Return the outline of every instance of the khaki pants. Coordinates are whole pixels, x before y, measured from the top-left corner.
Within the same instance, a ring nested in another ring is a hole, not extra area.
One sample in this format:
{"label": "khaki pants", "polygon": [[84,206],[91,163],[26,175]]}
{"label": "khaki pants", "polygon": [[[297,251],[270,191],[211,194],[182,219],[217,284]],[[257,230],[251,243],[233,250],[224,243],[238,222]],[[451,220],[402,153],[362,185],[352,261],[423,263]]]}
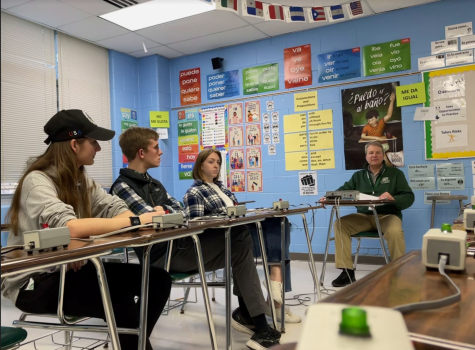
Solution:
{"label": "khaki pants", "polygon": [[[369,215],[358,213],[345,216],[334,222],[335,244],[335,262],[336,268],[342,268],[353,269],[353,264],[351,254],[351,236],[360,232],[369,231],[377,231],[374,215]],[[402,221],[396,215],[378,215],[380,225],[388,246],[391,260],[394,260],[405,254],[405,246],[404,233],[402,229]]]}

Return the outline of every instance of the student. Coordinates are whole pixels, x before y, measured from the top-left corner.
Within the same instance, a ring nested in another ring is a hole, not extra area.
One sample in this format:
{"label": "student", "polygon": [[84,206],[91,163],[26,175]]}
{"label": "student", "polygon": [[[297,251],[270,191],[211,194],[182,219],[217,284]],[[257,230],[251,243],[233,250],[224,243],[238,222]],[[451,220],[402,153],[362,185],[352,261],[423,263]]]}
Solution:
{"label": "student", "polygon": [[[168,194],[165,188],[160,182],[149,175],[148,170],[160,166],[162,152],[158,145],[158,134],[152,129],[135,127],[126,130],[119,138],[119,144],[129,163],[128,169],[121,169],[119,177],[112,186],[111,191],[126,201],[131,210],[136,214],[163,210],[164,208],[174,212],[183,210],[178,202]],[[279,343],[280,333],[270,328],[265,317],[265,309],[268,309],[263,296],[252,254],[252,241],[246,226],[239,226],[232,229],[232,250],[231,257],[234,285],[234,294],[238,296],[239,307],[232,313],[232,326],[238,331],[252,335],[246,345],[252,349],[264,349]],[[225,251],[224,229],[209,229],[199,235],[202,251],[204,264],[206,271],[214,271],[225,267]],[[188,238],[175,240],[172,248],[170,271],[174,273],[196,271],[198,267],[193,244]],[[150,263],[157,266],[165,266],[166,244],[156,244],[150,252]],[[185,204],[190,202],[185,198]]]}
{"label": "student", "polygon": [[[96,126],[88,115],[80,110],[62,110],[54,115],[45,125],[44,130],[48,137],[45,141],[49,146],[43,155],[31,160],[30,165],[19,181],[7,217],[10,227],[8,245],[23,245],[22,232],[42,229],[42,224],[47,223],[51,228],[68,227],[72,238],[87,238],[92,235],[99,235],[131,225],[133,215],[121,199],[107,194],[100,185],[87,176],[85,166],[93,164],[96,153],[102,149],[96,140],[107,141],[112,139],[116,132]],[[6,278],[1,287],[3,296],[11,300],[23,312],[39,314],[56,314],[58,305],[59,281],[59,266],[24,273]],[[139,304],[135,303],[134,297],[141,295],[142,272],[140,265],[112,263],[104,263],[112,304],[117,327],[139,328]],[[92,263],[80,261],[69,264],[65,282],[64,311],[68,316],[105,318],[96,271]],[[166,271],[153,267],[150,271],[149,299],[147,325],[147,350],[153,349],[148,339],[170,294],[171,286],[171,278]],[[138,335],[118,334],[122,349],[136,349],[138,345]],[[138,216],[142,223],[152,222],[153,212]]]}
{"label": "student", "polygon": [[[193,173],[194,183],[187,192],[184,197],[184,202],[186,210],[190,217],[196,217],[206,215],[212,213],[225,213],[226,206],[233,206],[237,201],[236,197],[219,181],[219,177],[222,159],[220,152],[212,149],[208,149],[201,152],[198,156],[194,166]],[[262,226],[268,258],[268,262],[280,262],[282,254],[281,251],[281,222],[280,218],[269,218],[262,222]],[[282,302],[282,275],[280,265],[271,267],[271,283],[272,293],[276,308],[280,309]],[[291,281],[289,251],[290,241],[290,223],[286,219],[286,249],[285,253],[286,259],[286,284],[285,288],[286,292],[291,291]],[[289,323],[297,323],[301,322],[301,317],[293,314],[287,306],[286,311],[285,321]],[[251,224],[247,226],[253,236],[254,246],[254,252],[259,252],[256,224]],[[277,312],[277,318],[280,323],[281,320],[281,312]]]}

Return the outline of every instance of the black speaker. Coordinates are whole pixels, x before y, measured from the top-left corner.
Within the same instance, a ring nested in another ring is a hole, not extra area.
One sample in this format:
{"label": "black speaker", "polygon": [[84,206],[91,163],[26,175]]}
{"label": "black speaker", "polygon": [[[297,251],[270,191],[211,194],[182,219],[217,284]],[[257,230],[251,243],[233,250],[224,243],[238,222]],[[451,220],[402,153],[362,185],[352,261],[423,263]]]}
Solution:
{"label": "black speaker", "polygon": [[222,68],[222,61],[225,59],[218,57],[211,59],[213,68],[214,70]]}

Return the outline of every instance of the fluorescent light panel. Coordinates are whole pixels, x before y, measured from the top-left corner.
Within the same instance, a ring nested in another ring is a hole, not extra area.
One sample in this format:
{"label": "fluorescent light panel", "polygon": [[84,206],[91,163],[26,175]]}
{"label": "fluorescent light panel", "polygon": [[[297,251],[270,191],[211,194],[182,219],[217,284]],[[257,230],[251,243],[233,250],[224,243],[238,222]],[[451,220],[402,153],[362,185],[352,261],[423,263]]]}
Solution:
{"label": "fluorescent light panel", "polygon": [[214,3],[207,3],[201,0],[155,0],[125,8],[99,16],[102,18],[132,31],[135,31],[160,24],[169,22],[207,12],[215,9]]}

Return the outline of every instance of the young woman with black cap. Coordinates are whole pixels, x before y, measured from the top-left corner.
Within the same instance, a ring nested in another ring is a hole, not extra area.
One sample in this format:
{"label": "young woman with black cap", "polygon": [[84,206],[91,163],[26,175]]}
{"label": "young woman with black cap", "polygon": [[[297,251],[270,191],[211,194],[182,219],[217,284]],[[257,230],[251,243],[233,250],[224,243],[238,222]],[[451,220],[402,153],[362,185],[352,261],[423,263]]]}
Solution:
{"label": "young woman with black cap", "polygon": [[[7,221],[10,225],[8,245],[22,244],[22,232],[41,229],[46,222],[50,227],[69,227],[71,236],[78,238],[102,234],[135,224],[138,218],[142,223],[151,222],[153,216],[158,212],[144,214],[136,217],[129,211],[126,203],[116,196],[110,196],[96,183],[86,175],[85,166],[93,164],[95,155],[101,149],[97,141],[108,141],[114,137],[115,132],[97,126],[88,115],[80,110],[62,110],[53,116],[45,126],[44,130],[48,137],[45,141],[49,146],[44,154],[32,160],[24,175],[20,179],[7,216]],[[59,267],[52,269],[48,268],[7,278],[2,284],[2,294],[11,300],[20,310],[30,313],[57,313],[59,282]],[[103,263],[109,287],[117,327],[139,328],[139,304],[135,303],[134,298],[140,295],[142,275],[140,265]],[[96,272],[91,263],[85,261],[69,264],[66,275],[64,299],[64,313],[70,316],[83,316],[105,318]],[[149,337],[169,296],[171,288],[171,279],[167,272],[159,268],[150,267],[149,298],[148,306],[147,335]],[[122,349],[136,349],[138,344],[138,336],[121,334],[119,337]],[[153,349],[147,339],[147,350]]]}

